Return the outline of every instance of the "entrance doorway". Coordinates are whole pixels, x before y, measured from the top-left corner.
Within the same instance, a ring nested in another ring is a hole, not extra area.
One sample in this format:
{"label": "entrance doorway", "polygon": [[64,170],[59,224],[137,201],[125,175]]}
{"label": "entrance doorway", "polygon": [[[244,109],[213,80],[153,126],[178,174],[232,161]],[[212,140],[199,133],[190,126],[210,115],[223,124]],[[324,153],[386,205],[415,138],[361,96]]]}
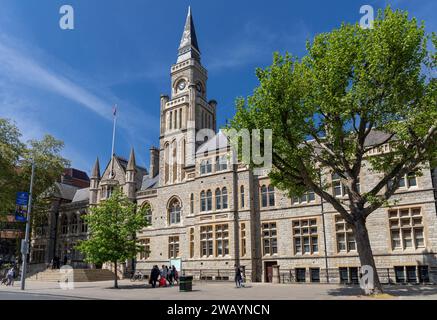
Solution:
{"label": "entrance doorway", "polygon": [[266,261],[265,264],[265,282],[272,282],[273,274],[273,266],[276,265],[277,265],[277,261]]}

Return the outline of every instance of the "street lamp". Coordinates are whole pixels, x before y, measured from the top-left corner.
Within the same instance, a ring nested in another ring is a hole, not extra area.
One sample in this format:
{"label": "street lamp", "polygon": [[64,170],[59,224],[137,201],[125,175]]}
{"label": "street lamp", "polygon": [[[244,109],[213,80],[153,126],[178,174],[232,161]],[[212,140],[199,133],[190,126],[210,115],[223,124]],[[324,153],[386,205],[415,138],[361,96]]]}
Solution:
{"label": "street lamp", "polygon": [[30,224],[32,205],[32,194],[34,175],[35,166],[35,162],[33,158],[32,157],[32,162],[31,177],[29,195],[28,209],[26,225],[25,236],[24,242],[22,242],[21,250],[22,256],[22,262],[21,285],[21,290],[25,290],[25,279],[27,271],[27,256],[29,252],[30,232]]}

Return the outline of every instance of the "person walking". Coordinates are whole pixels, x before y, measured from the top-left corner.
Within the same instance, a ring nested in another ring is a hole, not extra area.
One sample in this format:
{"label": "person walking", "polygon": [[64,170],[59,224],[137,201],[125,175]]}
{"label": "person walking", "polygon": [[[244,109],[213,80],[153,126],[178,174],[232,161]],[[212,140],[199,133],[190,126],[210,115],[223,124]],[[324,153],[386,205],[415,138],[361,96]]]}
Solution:
{"label": "person walking", "polygon": [[171,283],[170,278],[171,280],[171,272],[168,266],[166,266],[166,275],[167,273],[166,277],[166,281],[168,282],[169,285]]}
{"label": "person walking", "polygon": [[150,278],[150,283],[151,283],[153,288],[156,288],[156,284],[160,275],[160,273],[159,269],[157,265],[156,265],[152,268]]}
{"label": "person walking", "polygon": [[13,267],[11,268],[10,268],[7,274],[7,277],[8,281],[6,285],[9,286],[13,286],[14,283],[15,273],[14,267]]}
{"label": "person walking", "polygon": [[235,283],[237,288],[239,288],[241,285],[241,271],[240,267],[239,267],[236,265],[234,265],[235,273]]}
{"label": "person walking", "polygon": [[164,265],[162,265],[162,268],[160,274],[160,286],[166,286],[167,276],[167,267]]}
{"label": "person walking", "polygon": [[172,284],[173,286],[175,281],[176,282],[177,275],[177,271],[174,265],[173,264],[171,271],[171,276]]}
{"label": "person walking", "polygon": [[245,269],[242,267],[240,267],[240,287],[244,287],[245,279]]}

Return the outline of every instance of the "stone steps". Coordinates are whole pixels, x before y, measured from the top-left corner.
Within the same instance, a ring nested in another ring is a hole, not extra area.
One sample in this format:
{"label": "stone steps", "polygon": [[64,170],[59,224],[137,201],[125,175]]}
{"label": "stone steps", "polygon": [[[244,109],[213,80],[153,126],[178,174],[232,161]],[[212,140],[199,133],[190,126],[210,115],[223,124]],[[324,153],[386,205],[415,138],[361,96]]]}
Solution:
{"label": "stone steps", "polygon": [[105,269],[72,269],[71,271],[63,270],[53,270],[49,269],[42,272],[40,272],[29,277],[27,280],[34,281],[54,282],[58,282],[62,279],[68,278],[72,281],[77,282],[87,282],[108,281],[114,279],[114,274],[112,271]]}

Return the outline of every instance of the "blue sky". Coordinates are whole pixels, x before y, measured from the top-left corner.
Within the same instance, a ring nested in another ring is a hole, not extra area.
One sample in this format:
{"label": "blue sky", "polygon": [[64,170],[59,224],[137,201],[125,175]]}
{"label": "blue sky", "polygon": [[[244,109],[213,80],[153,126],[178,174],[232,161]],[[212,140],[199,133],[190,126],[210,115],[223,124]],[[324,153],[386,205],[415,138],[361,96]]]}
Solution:
{"label": "blue sky", "polygon": [[[149,146],[158,145],[159,123],[159,98],[161,93],[169,93],[169,72],[171,64],[175,63],[188,5],[192,8],[203,64],[209,70],[208,98],[218,100],[218,125],[223,125],[234,113],[234,101],[236,97],[250,95],[257,84],[255,68],[270,65],[273,51],[288,52],[301,56],[305,53],[305,41],[318,33],[328,31],[340,25],[342,21],[354,23],[360,20],[359,8],[368,3],[378,10],[390,2],[394,8],[406,9],[420,20],[425,20],[428,32],[436,30],[437,1],[433,0],[372,0],[309,0],[305,1],[275,0],[266,1],[258,0],[243,1],[167,0],[154,1],[140,0],[0,0],[0,117],[12,118],[22,131],[24,139],[40,138],[47,132],[65,142],[64,156],[71,160],[73,166],[89,173],[97,155],[106,164],[111,152],[112,119],[111,108],[118,103],[118,122],[116,144],[116,153],[126,157],[131,147],[135,147],[138,164],[148,166]],[[66,3],[72,5],[75,11],[75,30],[62,30],[59,26],[59,8]]]}

